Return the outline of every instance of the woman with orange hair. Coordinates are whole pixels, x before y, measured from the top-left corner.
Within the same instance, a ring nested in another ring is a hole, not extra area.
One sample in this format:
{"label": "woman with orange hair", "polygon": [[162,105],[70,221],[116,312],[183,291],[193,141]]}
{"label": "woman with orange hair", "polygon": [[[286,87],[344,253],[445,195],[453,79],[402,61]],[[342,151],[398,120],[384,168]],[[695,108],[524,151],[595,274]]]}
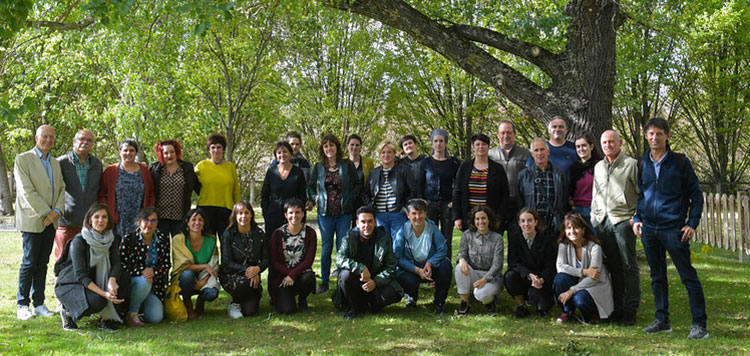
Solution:
{"label": "woman with orange hair", "polygon": [[153,180],[156,202],[156,207],[160,213],[158,225],[158,230],[166,235],[173,236],[181,232],[183,228],[185,214],[190,210],[192,192],[199,193],[201,186],[195,174],[193,164],[183,161],[181,155],[182,148],[179,142],[175,140],[165,140],[157,142],[154,146],[154,152],[159,160],[150,165],[149,170]]}

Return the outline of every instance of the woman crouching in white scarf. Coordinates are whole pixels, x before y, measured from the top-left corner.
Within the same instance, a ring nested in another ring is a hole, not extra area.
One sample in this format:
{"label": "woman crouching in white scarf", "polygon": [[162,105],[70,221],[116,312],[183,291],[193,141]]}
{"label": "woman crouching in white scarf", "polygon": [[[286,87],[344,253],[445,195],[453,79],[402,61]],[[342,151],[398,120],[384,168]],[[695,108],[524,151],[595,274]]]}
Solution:
{"label": "woman crouching in white scarf", "polygon": [[82,231],[66,245],[61,256],[54,268],[57,279],[55,290],[56,296],[63,306],[60,313],[64,330],[77,330],[77,319],[97,313],[102,317],[98,329],[115,332],[122,321],[114,305],[122,303],[129,290],[129,278],[124,278],[119,256],[119,243],[112,230],[112,221],[109,209],[104,204],[95,203],[88,211],[84,220]]}

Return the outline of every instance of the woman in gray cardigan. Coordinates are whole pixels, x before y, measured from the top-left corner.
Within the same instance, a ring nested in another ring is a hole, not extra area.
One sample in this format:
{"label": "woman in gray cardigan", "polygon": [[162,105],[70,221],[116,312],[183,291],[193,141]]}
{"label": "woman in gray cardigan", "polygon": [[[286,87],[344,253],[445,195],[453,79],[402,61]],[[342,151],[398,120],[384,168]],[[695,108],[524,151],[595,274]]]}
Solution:
{"label": "woman in gray cardigan", "polygon": [[589,323],[608,318],[613,310],[613,300],[612,289],[608,272],[603,263],[603,254],[600,242],[594,235],[592,230],[579,214],[568,213],[563,220],[564,229],[560,233],[556,266],[558,272],[553,283],[553,289],[555,296],[562,307],[563,311],[557,319],[557,323],[565,323],[572,319],[576,308],[580,310],[584,322]]}
{"label": "woman in gray cardigan", "polygon": [[122,270],[118,250],[119,240],[113,232],[113,220],[107,206],[96,202],[88,211],[83,222],[82,231],[67,243],[55,267],[56,282],[55,293],[63,307],[60,312],[63,329],[68,331],[77,329],[77,319],[97,313],[103,317],[98,328],[107,331],[116,331],[121,319],[114,305],[122,303],[129,294],[130,276]]}

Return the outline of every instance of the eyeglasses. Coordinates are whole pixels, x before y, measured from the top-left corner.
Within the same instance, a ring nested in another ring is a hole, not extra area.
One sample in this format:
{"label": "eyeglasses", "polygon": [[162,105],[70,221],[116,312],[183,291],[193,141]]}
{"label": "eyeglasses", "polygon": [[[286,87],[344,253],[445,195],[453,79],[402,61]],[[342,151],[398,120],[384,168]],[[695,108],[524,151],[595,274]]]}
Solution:
{"label": "eyeglasses", "polygon": [[145,218],[147,219],[142,219],[143,222],[151,224],[159,222],[158,221],[158,219],[149,219]]}

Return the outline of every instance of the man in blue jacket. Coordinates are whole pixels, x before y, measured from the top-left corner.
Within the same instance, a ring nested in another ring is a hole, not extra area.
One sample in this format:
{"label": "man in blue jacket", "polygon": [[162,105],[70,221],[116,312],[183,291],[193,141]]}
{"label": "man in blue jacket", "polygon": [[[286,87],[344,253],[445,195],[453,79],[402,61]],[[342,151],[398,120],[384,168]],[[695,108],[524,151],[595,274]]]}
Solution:
{"label": "man in blue jacket", "polygon": [[672,260],[688,293],[690,307],[693,319],[693,324],[687,337],[691,339],[704,339],[709,337],[706,325],[705,299],[702,287],[690,258],[689,240],[695,235],[695,231],[700,221],[703,205],[703,198],[697,177],[690,162],[684,155],[673,152],[668,146],[669,128],[667,121],[662,118],[652,118],[646,123],[645,132],[650,148],[641,159],[638,181],[639,191],[633,227],[634,233],[641,238],[645,253],[650,267],[657,319],[649,326],[642,330],[647,333],[672,332],[668,309],[668,291],[666,257],[665,252],[669,252]]}

